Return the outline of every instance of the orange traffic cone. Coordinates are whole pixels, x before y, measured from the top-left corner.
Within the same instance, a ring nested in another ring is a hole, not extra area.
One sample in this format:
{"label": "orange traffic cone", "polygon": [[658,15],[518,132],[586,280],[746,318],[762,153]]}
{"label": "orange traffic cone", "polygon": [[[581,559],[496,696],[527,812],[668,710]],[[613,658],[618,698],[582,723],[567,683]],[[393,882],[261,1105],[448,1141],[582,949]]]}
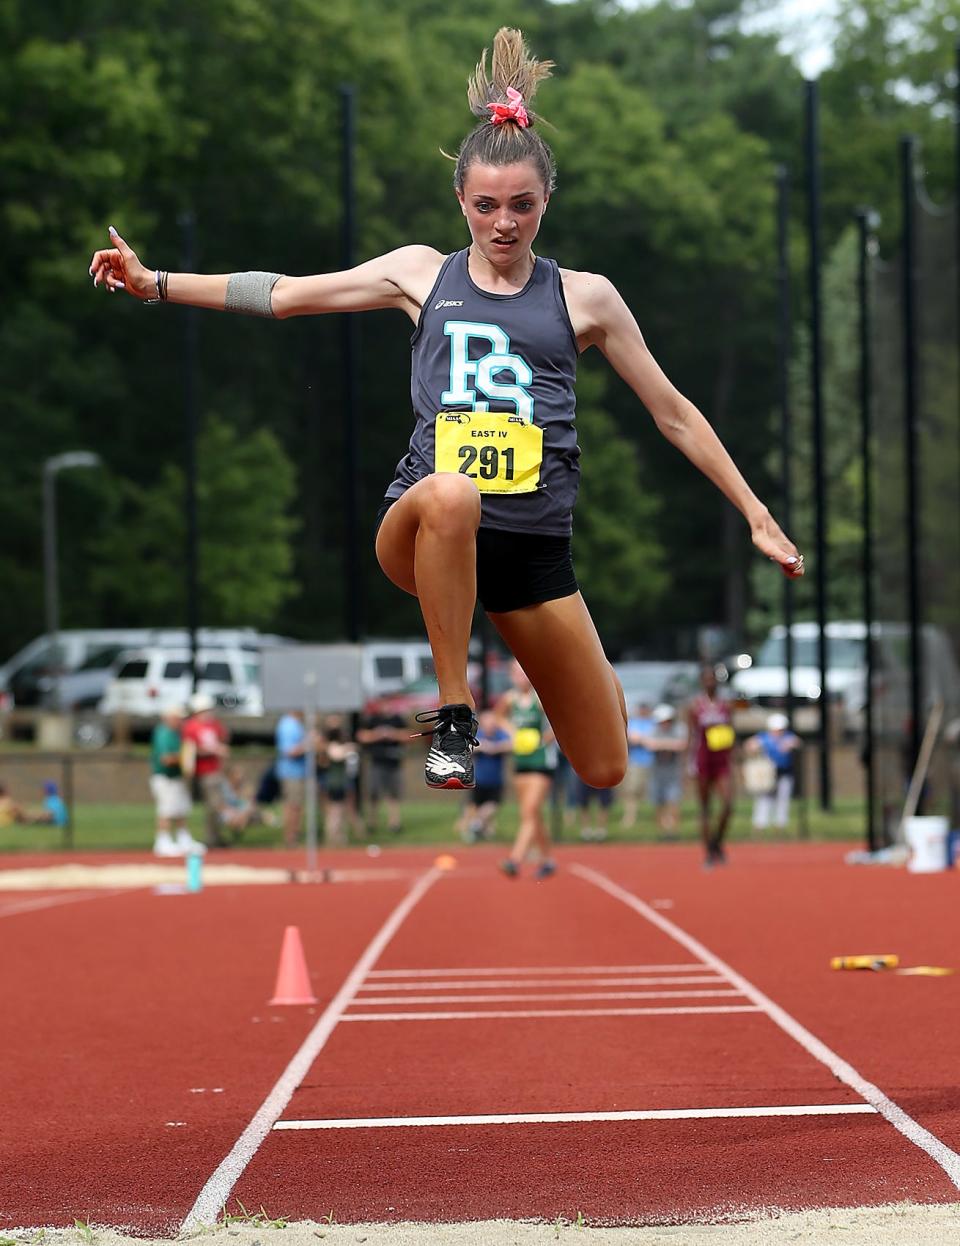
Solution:
{"label": "orange traffic cone", "polygon": [[290,1005],[313,1004],[317,1001],[312,991],[299,929],[295,926],[287,926],[284,934],[273,998],[269,1001],[269,1005]]}

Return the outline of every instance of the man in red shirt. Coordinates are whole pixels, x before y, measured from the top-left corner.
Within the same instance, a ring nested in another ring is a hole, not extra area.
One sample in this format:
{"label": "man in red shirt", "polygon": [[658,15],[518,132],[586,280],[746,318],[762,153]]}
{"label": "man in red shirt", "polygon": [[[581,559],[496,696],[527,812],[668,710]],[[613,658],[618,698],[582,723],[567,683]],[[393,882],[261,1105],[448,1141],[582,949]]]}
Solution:
{"label": "man in red shirt", "polygon": [[230,755],[226,729],[214,716],[215,701],[207,693],[194,693],[189,702],[190,715],[182,729],[183,757],[182,768],[185,775],[194,777],[205,807],[205,834],[207,846],[211,848],[225,846],[222,836],[223,782],[223,762]]}

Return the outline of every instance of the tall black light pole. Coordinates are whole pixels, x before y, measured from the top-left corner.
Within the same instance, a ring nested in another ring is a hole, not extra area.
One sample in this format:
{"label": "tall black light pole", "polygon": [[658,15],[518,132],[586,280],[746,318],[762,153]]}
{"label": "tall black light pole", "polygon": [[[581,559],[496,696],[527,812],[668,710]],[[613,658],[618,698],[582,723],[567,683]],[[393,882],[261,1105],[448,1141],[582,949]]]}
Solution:
{"label": "tall black light pole", "polygon": [[[960,357],[960,41],[955,46],[955,64],[954,68],[955,80],[954,109],[954,171],[955,237],[954,241],[956,256],[955,261],[958,271],[956,286],[957,307],[956,311],[957,325],[957,350]],[[960,387],[958,387],[958,400],[960,400]]]}
{"label": "tall black light pole", "polygon": [[[781,516],[784,529],[788,534],[792,533],[792,413],[790,403],[789,373],[791,326],[789,247],[789,173],[785,166],[779,166],[776,173],[777,195],[778,307],[778,390],[780,414],[781,460]],[[784,576],[783,593],[783,611],[785,630],[786,711],[791,732],[794,725],[794,698],[793,683],[794,649],[792,629],[795,582]]]}
{"label": "tall black light pole", "polygon": [[902,206],[902,317],[903,339],[905,497],[906,513],[906,572],[910,666],[910,708],[909,765],[912,771],[919,755],[922,732],[922,673],[920,577],[920,535],[918,457],[918,431],[919,409],[916,307],[916,245],[914,215],[914,168],[917,140],[912,136],[904,136],[900,142]]}
{"label": "tall black light pole", "polygon": [[866,780],[867,829],[867,846],[872,853],[883,846],[878,835],[875,804],[876,790],[876,760],[874,752],[875,727],[874,720],[874,682],[875,670],[873,632],[874,628],[872,492],[872,363],[869,285],[869,266],[873,232],[878,222],[876,214],[866,207],[857,210],[859,249],[858,287],[860,376],[859,381],[862,493],[861,499],[863,616],[866,632],[866,656],[864,722],[864,753]]}
{"label": "tall black light pole", "polygon": [[[183,325],[183,389],[185,444],[185,496],[186,530],[185,566],[186,578],[186,621],[189,640],[191,687],[195,690],[197,681],[197,653],[200,610],[199,597],[199,526],[197,496],[197,448],[199,421],[197,374],[199,334],[199,308],[187,306],[182,309]],[[184,272],[196,271],[196,219],[192,208],[180,213],[181,243]]]}
{"label": "tall black light pole", "polygon": [[[343,564],[345,603],[344,626],[347,638],[356,643],[362,634],[363,596],[362,592],[359,527],[360,484],[359,477],[359,350],[357,314],[351,313],[341,316],[342,348],[344,383],[343,440],[344,448],[344,541]],[[352,268],[356,262],[356,201],[354,172],[356,143],[355,124],[355,88],[349,84],[340,85],[342,141],[342,219],[341,256],[343,269]]]}
{"label": "tall black light pole", "polygon": [[43,463],[42,480],[42,504],[43,554],[46,632],[54,649],[53,669],[55,682],[53,704],[54,709],[61,710],[60,680],[62,660],[59,654],[60,604],[56,491],[56,478],[62,470],[98,466],[101,462],[100,455],[89,451],[71,451],[47,458]]}
{"label": "tall black light pole", "polygon": [[822,333],[821,246],[820,232],[821,198],[819,159],[819,102],[817,81],[807,81],[805,102],[806,160],[809,248],[809,284],[811,340],[811,391],[815,518],[815,587],[818,639],[818,662],[820,674],[819,720],[819,770],[821,807],[828,810],[832,804],[832,792],[829,729],[828,658],[826,630],[827,617],[827,502],[825,478],[825,449],[822,386],[823,364]]}

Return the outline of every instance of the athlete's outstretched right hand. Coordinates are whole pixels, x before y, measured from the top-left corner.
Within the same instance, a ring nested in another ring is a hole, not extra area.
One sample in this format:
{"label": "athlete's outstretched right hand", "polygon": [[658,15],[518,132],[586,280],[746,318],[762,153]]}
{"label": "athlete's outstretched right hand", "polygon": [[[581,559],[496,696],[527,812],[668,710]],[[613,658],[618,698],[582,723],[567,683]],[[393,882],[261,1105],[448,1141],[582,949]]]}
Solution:
{"label": "athlete's outstretched right hand", "polygon": [[109,249],[96,251],[93,256],[89,271],[95,287],[103,285],[111,292],[121,290],[141,300],[157,297],[155,273],[142,265],[136,254],[111,225],[108,232],[114,245]]}
{"label": "athlete's outstretched right hand", "polygon": [[791,579],[801,578],[805,572],[803,556],[768,512],[764,511],[763,515],[752,525],[752,538],[754,545],[780,567],[784,575]]}

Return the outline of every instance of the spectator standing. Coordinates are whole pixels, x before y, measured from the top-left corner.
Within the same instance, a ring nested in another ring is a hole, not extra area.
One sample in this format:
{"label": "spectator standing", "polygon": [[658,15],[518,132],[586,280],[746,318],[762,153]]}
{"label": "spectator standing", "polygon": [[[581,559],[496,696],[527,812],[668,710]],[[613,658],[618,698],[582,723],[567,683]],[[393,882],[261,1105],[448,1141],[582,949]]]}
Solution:
{"label": "spectator standing", "polygon": [[366,795],[369,805],[368,832],[373,835],[379,828],[379,814],[381,802],[386,806],[388,832],[396,836],[402,829],[400,803],[402,799],[404,751],[410,728],[403,716],[384,708],[366,716],[357,732],[357,741],[361,745],[366,762]]}
{"label": "spectator standing", "polygon": [[[775,828],[784,829],[789,825],[790,803],[794,785],[794,760],[801,741],[789,728],[789,721],[784,714],[776,713],[769,716],[765,731],[749,739],[744,746],[749,757],[744,769],[750,764],[750,758],[769,762],[768,775],[764,781],[758,777],[754,798],[752,825],[755,831],[766,830],[772,821]],[[745,775],[748,789],[752,787],[749,776]]]}
{"label": "spectator standing", "polygon": [[155,856],[166,857],[182,856],[190,852],[202,850],[202,846],[194,840],[187,827],[187,821],[191,808],[190,794],[184,778],[181,764],[183,715],[180,707],[172,706],[164,711],[154,728],[151,739],[151,768],[150,787],[154,798],[156,814],[156,830],[153,851]]}
{"label": "spectator standing", "polygon": [[182,728],[182,764],[184,775],[194,779],[205,807],[205,837],[208,848],[225,846],[222,830],[223,801],[222,782],[224,762],[230,756],[226,729],[214,715],[215,703],[212,697],[205,693],[194,693],[189,702],[190,715]]}
{"label": "spectator standing", "polygon": [[499,720],[494,710],[486,709],[480,712],[477,735],[478,743],[475,750],[475,787],[470,791],[466,837],[471,843],[494,838],[496,817],[503,797],[505,757],[514,750],[512,737]]}
{"label": "spectator standing", "polygon": [[[578,776],[574,776],[570,792],[570,805],[576,812],[576,820],[580,838],[584,841],[601,842],[607,838],[608,830],[609,809],[613,802],[613,788],[598,788],[587,784]],[[591,816],[589,810],[596,805],[595,815]]]}
{"label": "spectator standing", "polygon": [[627,726],[628,746],[628,767],[623,786],[623,813],[621,823],[624,829],[631,829],[636,823],[640,803],[647,799],[650,775],[653,761],[653,754],[644,744],[643,740],[653,734],[654,725],[649,705],[638,703],[634,717],[629,717]]}
{"label": "spectator standing", "polygon": [[[693,771],[696,778],[700,812],[700,827],[705,856],[705,869],[725,862],[724,840],[732,813],[733,795],[733,751],[736,740],[730,704],[719,695],[717,673],[711,665],[704,665],[700,673],[701,692],[690,705],[689,714],[690,746],[693,751]],[[711,804],[715,792],[719,799],[719,810],[716,822],[712,821]]]}
{"label": "spectator standing", "polygon": [[347,843],[346,822],[350,824],[356,834],[362,838],[365,832],[359,821],[356,804],[356,780],[359,768],[359,746],[350,737],[341,715],[329,715],[324,722],[322,749],[326,762],[324,787],[326,796],[324,830],[326,843],[342,847]]}
{"label": "spectator standing", "polygon": [[683,763],[688,743],[687,727],[678,719],[675,709],[667,704],[660,704],[654,710],[652,716],[653,732],[646,742],[652,756],[650,783],[650,798],[654,808],[658,831],[665,839],[676,838],[679,822],[679,810],[683,781]]}
{"label": "spectator standing", "polygon": [[294,710],[283,714],[277,724],[275,735],[277,758],[275,765],[275,773],[280,786],[282,801],[282,818],[284,846],[289,849],[295,848],[300,838],[304,810],[307,769],[307,755],[310,750],[310,741],[302,711]]}

